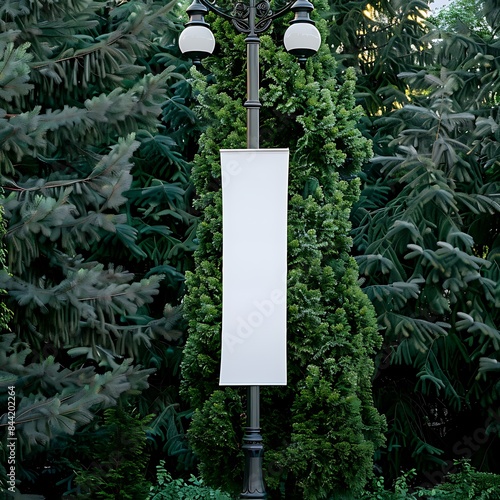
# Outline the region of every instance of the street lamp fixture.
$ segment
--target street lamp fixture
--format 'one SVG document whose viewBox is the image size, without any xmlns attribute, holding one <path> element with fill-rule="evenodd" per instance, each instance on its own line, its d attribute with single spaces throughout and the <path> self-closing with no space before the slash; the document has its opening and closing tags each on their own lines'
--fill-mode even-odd
<svg viewBox="0 0 500 500">
<path fill-rule="evenodd" d="M 247 109 L 247 149 L 259 149 L 259 118 L 261 104 L 259 100 L 259 50 L 260 42 L 259 35 L 269 28 L 273 20 L 291 11 L 296 15 L 284 35 L 284 44 L 287 51 L 297 57 L 302 66 L 308 57 L 316 53 L 321 43 L 321 36 L 310 16 L 313 6 L 308 0 L 289 1 L 274 13 L 268 0 L 248 0 L 248 4 L 238 1 L 230 12 L 216 5 L 216 0 L 194 0 L 187 10 L 189 20 L 179 38 L 179 47 L 182 53 L 191 58 L 195 64 L 199 64 L 202 58 L 212 54 L 215 47 L 215 39 L 204 17 L 209 11 L 231 22 L 238 33 L 246 34 L 247 58 L 247 99 L 243 106 Z M 245 456 L 244 484 L 240 499 L 266 499 L 266 495 L 262 471 L 263 452 L 262 439 L 260 432 L 260 387 L 256 385 L 248 386 L 247 413 L 248 425 L 245 429 L 242 446 Z"/>
<path fill-rule="evenodd" d="M 179 38 L 179 47 L 182 53 L 190 56 L 193 60 L 195 64 L 199 64 L 201 59 L 211 54 L 215 47 L 215 39 L 213 34 L 209 27 L 209 24 L 203 19 L 209 9 L 197 0 L 194 0 L 192 4 L 186 9 L 189 16 L 189 20 Z"/>
<path fill-rule="evenodd" d="M 304 62 L 307 58 L 318 51 L 321 41 L 320 33 L 309 16 L 314 7 L 308 0 L 298 0 L 287 4 L 277 12 L 273 12 L 269 2 L 265 0 L 258 2 L 251 0 L 249 4 L 237 2 L 231 14 L 221 9 L 215 3 L 208 0 L 195 0 L 187 9 L 189 20 L 179 38 L 179 45 L 181 52 L 192 58 L 195 63 L 199 63 L 202 58 L 212 54 L 215 47 L 215 39 L 204 17 L 210 10 L 231 21 L 239 33 L 244 33 L 254 36 L 266 31 L 269 27 L 273 19 L 281 16 L 290 10 L 295 13 L 295 17 L 292 21 L 284 36 L 284 44 L 287 51 L 298 56 L 300 62 Z"/>
<path fill-rule="evenodd" d="M 284 37 L 284 44 L 287 51 L 294 55 L 298 56 L 299 62 L 304 63 L 307 58 L 315 54 L 319 48 L 321 43 L 321 36 L 313 21 L 310 19 L 309 14 L 313 9 L 313 5 L 307 0 L 298 0 L 291 6 L 291 10 L 295 13 L 295 18 L 291 21 L 290 25 L 286 31 Z"/>
</svg>

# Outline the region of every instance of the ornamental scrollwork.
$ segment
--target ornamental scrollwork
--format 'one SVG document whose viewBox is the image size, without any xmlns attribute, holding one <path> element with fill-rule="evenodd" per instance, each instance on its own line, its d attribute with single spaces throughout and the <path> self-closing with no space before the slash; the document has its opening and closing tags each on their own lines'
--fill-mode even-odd
<svg viewBox="0 0 500 500">
<path fill-rule="evenodd" d="M 239 33 L 248 34 L 260 34 L 268 29 L 273 19 L 278 17 L 289 11 L 294 2 L 290 1 L 281 5 L 275 13 L 271 8 L 271 3 L 267 0 L 262 0 L 256 4 L 256 0 L 249 0 L 249 3 L 237 2 L 231 11 L 225 10 L 216 4 L 217 0 L 199 0 L 204 5 L 211 11 L 231 21 Z"/>
</svg>

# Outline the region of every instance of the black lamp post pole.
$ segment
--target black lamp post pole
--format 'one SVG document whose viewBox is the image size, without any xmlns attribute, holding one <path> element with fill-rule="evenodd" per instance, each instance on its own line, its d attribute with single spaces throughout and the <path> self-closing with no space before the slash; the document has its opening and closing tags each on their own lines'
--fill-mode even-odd
<svg viewBox="0 0 500 500">
<path fill-rule="evenodd" d="M 307 0 L 289 0 L 275 12 L 271 8 L 270 0 L 248 0 L 248 4 L 238 0 L 231 13 L 217 6 L 217 0 L 194 0 L 187 10 L 190 17 L 185 30 L 178 41 L 182 52 L 191 54 L 195 63 L 200 63 L 200 58 L 212 53 L 215 43 L 213 35 L 203 17 L 210 11 L 232 22 L 238 32 L 246 34 L 247 60 L 247 99 L 243 106 L 247 109 L 247 149 L 259 149 L 259 117 L 261 104 L 259 98 L 259 54 L 260 40 L 259 35 L 268 29 L 273 20 L 292 10 L 296 16 L 290 25 L 309 27 L 300 33 L 300 44 L 292 43 L 287 47 L 287 37 L 285 32 L 285 46 L 289 52 L 296 54 L 301 62 L 318 50 L 321 40 L 321 36 L 316 28 L 311 28 L 315 23 L 308 17 L 314 6 Z M 247 424 L 243 438 L 243 448 L 245 455 L 244 483 L 240 499 L 263 499 L 267 497 L 264 484 L 262 467 L 263 459 L 263 446 L 260 431 L 260 386 L 248 386 L 247 401 Z M 196 43 L 191 44 L 187 36 L 188 29 L 191 33 Z M 209 50 L 207 44 L 212 46 Z"/>
<path fill-rule="evenodd" d="M 266 498 L 262 467 L 263 457 L 263 450 L 262 437 L 260 433 L 260 386 L 249 386 L 247 393 L 247 425 L 243 439 L 243 448 L 245 455 L 244 484 L 240 499 L 262 499 Z M 247 109 L 247 149 L 259 149 L 259 131 L 260 127 L 259 118 L 261 104 L 259 98 L 259 53 L 260 41 L 259 37 L 255 32 L 256 6 L 256 0 L 249 0 L 248 24 L 249 32 L 246 38 L 247 54 L 247 101 L 243 104 Z"/>
<path fill-rule="evenodd" d="M 249 32 L 246 38 L 247 50 L 247 101 L 243 104 L 247 109 L 247 149 L 259 149 L 259 115 L 261 104 L 259 100 L 259 53 L 260 41 L 259 37 L 255 32 L 256 8 L 256 0 L 250 0 L 248 16 L 248 26 Z"/>
<path fill-rule="evenodd" d="M 247 395 L 248 427 L 245 428 L 245 433 L 243 437 L 243 448 L 245 455 L 244 483 L 240 499 L 264 499 L 267 497 L 264 486 L 262 465 L 263 459 L 263 450 L 262 437 L 260 433 L 260 386 L 249 386 Z"/>
</svg>

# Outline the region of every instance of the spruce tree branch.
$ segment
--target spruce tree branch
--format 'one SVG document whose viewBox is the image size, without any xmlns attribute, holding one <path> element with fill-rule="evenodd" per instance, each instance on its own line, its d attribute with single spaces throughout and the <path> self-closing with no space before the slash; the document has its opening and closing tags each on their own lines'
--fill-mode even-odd
<svg viewBox="0 0 500 500">
<path fill-rule="evenodd" d="M 61 63 L 66 61 L 77 60 L 83 57 L 92 53 L 97 53 L 105 47 L 114 45 L 127 34 L 122 31 L 118 30 L 109 34 L 105 41 L 100 42 L 89 48 L 83 49 L 78 50 L 71 56 L 53 60 L 49 60 L 41 62 L 34 63 L 31 65 L 32 69 L 36 69 L 38 70 L 56 63 Z"/>
</svg>

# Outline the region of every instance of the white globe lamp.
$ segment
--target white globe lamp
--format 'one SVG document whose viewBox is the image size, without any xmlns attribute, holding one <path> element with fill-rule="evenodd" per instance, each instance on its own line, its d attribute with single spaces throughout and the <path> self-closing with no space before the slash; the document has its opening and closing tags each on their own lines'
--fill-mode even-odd
<svg viewBox="0 0 500 500">
<path fill-rule="evenodd" d="M 204 20 L 204 16 L 209 10 L 197 0 L 194 0 L 192 4 L 186 10 L 189 15 L 189 20 L 181 34 L 178 41 L 181 52 L 191 58 L 195 64 L 200 64 L 202 58 L 207 56 L 213 53 L 215 46 L 215 38 L 208 25 Z"/>
<path fill-rule="evenodd" d="M 300 62 L 304 63 L 306 59 L 317 52 L 321 44 L 321 36 L 318 30 L 309 16 L 314 7 L 308 0 L 297 0 L 290 9 L 295 13 L 295 17 L 291 22 L 289 27 L 286 31 L 284 37 L 284 44 L 287 51 L 297 56 Z"/>
</svg>

